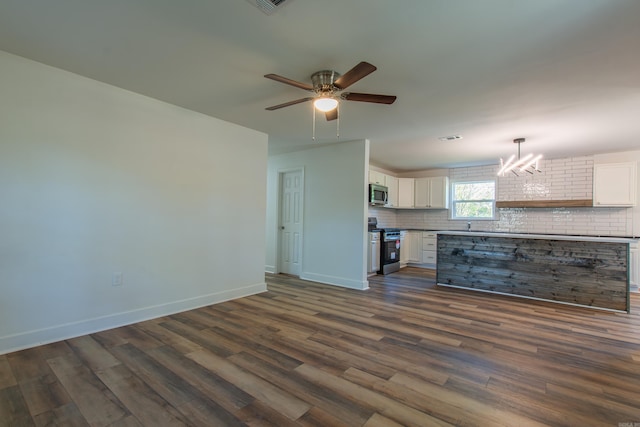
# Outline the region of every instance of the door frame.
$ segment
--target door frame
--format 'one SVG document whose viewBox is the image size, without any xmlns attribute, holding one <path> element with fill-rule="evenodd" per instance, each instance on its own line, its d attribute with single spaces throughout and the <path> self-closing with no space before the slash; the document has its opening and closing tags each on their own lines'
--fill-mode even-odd
<svg viewBox="0 0 640 427">
<path fill-rule="evenodd" d="M 282 188 L 284 175 L 291 172 L 300 172 L 301 176 L 301 192 L 300 221 L 301 225 L 300 240 L 300 271 L 302 274 L 302 267 L 304 259 L 302 250 L 304 238 L 304 226 L 305 182 L 305 169 L 304 166 L 288 168 L 278 170 L 277 204 L 276 229 L 276 266 L 276 275 L 282 272 L 281 263 L 281 252 L 282 242 L 281 223 L 282 207 L 283 203 L 282 198 L 283 193 Z"/>
</svg>

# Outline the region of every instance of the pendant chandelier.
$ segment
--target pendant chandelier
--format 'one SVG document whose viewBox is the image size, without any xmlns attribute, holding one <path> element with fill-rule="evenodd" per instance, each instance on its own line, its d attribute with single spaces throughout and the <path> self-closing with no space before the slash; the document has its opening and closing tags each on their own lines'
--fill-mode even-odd
<svg viewBox="0 0 640 427">
<path fill-rule="evenodd" d="M 517 154 L 510 156 L 506 162 L 501 157 L 500 162 L 500 168 L 497 174 L 499 176 L 505 176 L 509 171 L 518 177 L 522 173 L 534 174 L 536 172 L 542 172 L 539 168 L 539 161 L 543 156 L 540 154 L 535 156 L 531 153 L 521 158 L 521 149 L 520 145 L 525 142 L 525 138 L 517 138 L 512 141 L 518 145 Z"/>
</svg>

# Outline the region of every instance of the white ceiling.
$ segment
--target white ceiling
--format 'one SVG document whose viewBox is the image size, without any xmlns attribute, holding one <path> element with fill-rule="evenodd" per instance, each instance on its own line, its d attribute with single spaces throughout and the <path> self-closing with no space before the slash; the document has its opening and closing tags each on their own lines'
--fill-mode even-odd
<svg viewBox="0 0 640 427">
<path fill-rule="evenodd" d="M 513 138 L 526 137 L 522 152 L 541 152 L 549 158 L 638 149 L 640 145 L 640 0 L 289 0 L 272 15 L 267 15 L 245 0 L 0 0 L 0 49 L 269 134 L 270 153 L 278 153 L 325 143 L 367 138 L 371 141 L 371 163 L 396 172 L 467 165 L 496 163 L 496 158 L 516 152 Z M 312 112 L 310 102 L 271 112 L 263 108 L 307 96 L 308 92 L 264 78 L 264 74 L 273 73 L 306 83 L 313 72 L 328 68 L 344 73 L 362 60 L 378 66 L 378 70 L 351 86 L 349 91 L 398 95 L 393 106 L 344 101 L 341 105 L 340 138 L 336 139 L 336 121 L 327 123 L 320 114 L 316 126 L 316 140 L 312 141 Z M 438 137 L 460 134 L 463 140 L 442 142 Z"/>
</svg>

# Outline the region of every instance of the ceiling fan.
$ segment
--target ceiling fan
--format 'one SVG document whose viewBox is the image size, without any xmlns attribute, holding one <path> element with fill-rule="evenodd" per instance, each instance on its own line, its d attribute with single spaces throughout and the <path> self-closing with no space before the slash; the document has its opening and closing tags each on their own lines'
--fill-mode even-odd
<svg viewBox="0 0 640 427">
<path fill-rule="evenodd" d="M 305 90 L 316 93 L 314 95 L 265 108 L 270 111 L 313 100 L 315 108 L 324 112 L 327 120 L 334 120 L 338 118 L 338 99 L 342 100 L 386 104 L 391 104 L 396 100 L 396 96 L 363 93 L 347 92 L 341 92 L 377 69 L 374 65 L 366 62 L 361 62 L 343 75 L 333 70 L 322 70 L 311 74 L 311 84 L 304 83 L 274 74 L 266 74 L 264 77 Z"/>
</svg>

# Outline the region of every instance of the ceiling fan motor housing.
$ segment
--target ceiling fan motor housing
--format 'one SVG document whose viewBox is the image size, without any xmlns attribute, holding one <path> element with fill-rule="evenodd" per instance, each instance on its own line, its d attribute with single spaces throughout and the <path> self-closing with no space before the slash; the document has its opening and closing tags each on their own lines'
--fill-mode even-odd
<svg viewBox="0 0 640 427">
<path fill-rule="evenodd" d="M 311 80 L 314 88 L 315 93 L 329 95 L 333 93 L 336 89 L 334 85 L 335 80 L 341 76 L 341 74 L 335 71 L 331 70 L 324 70 L 313 73 L 311 76 Z"/>
</svg>

